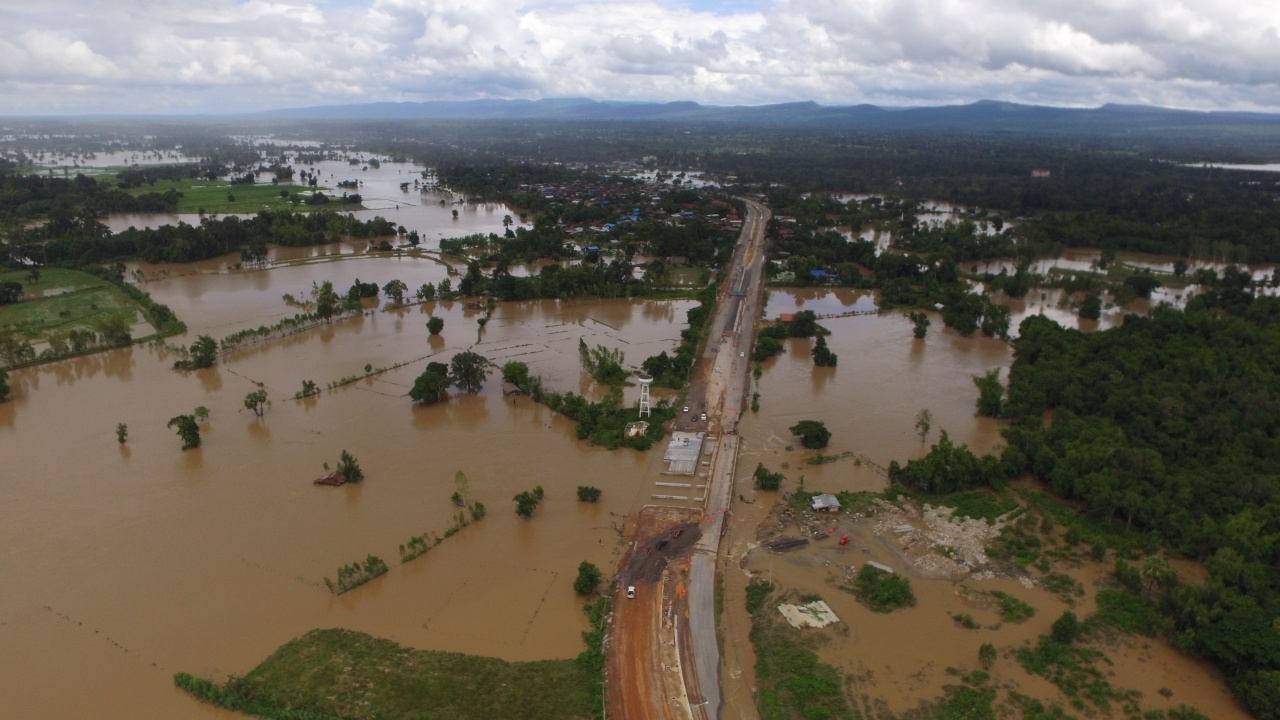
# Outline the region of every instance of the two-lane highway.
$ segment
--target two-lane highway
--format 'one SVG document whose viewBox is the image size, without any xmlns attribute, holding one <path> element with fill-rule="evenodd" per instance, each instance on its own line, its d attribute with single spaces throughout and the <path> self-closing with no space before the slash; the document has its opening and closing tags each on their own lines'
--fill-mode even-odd
<svg viewBox="0 0 1280 720">
<path fill-rule="evenodd" d="M 765 224 L 770 216 L 768 208 L 748 200 L 748 216 L 735 255 L 727 296 L 718 304 L 714 327 L 720 329 L 720 334 L 711 336 L 709 343 L 720 342 L 715 354 L 715 367 L 707 388 L 706 403 L 713 409 L 712 420 L 724 432 L 709 474 L 705 505 L 706 524 L 690 564 L 689 605 L 689 629 L 694 656 L 685 660 L 694 666 L 701 698 L 688 698 L 702 717 L 713 720 L 719 719 L 722 699 L 720 688 L 720 657 L 715 630 L 714 601 L 714 580 L 720 542 L 730 510 L 738 449 L 737 424 L 740 417 L 750 365 L 748 356 L 762 297 L 763 244 Z"/>
</svg>

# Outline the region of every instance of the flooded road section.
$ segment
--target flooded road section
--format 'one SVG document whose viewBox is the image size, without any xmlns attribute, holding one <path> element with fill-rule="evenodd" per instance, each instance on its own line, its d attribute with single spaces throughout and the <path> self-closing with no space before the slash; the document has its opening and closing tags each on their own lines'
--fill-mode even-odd
<svg viewBox="0 0 1280 720">
<path fill-rule="evenodd" d="M 794 523 L 777 530 L 775 511 L 779 493 L 756 491 L 751 475 L 758 462 L 787 476 L 781 490 L 795 490 L 802 475 L 808 491 L 883 490 L 888 482 L 868 461 L 881 465 L 921 456 L 927 449 L 913 429 L 916 412 L 925 407 L 935 416 L 928 443 L 936 442 L 940 429 L 981 455 L 1002 444 L 996 422 L 973 415 L 977 391 L 970 378 L 999 366 L 1005 379 L 1012 358 L 1007 344 L 977 334 L 967 339 L 942 326 L 937 315 L 925 341 L 914 340 L 910 321 L 898 313 L 824 319 L 820 323 L 832 331 L 827 343 L 839 357 L 838 368 L 815 368 L 810 357 L 811 340 L 787 339 L 785 354 L 766 362 L 758 387 L 761 412 L 746 414 L 741 424 L 742 450 L 735 475 L 735 521 L 728 536 L 725 563 L 725 717 L 732 717 L 754 706 L 754 652 L 746 637 L 752 622 L 742 607 L 745 588 L 751 579 L 769 580 L 799 596 L 820 595 L 840 618 L 840 623 L 820 632 L 819 657 L 853 679 L 851 691 L 864 715 L 902 714 L 943 695 L 944 687 L 962 684 L 947 668 L 958 668 L 962 674 L 979 668 L 978 647 L 988 641 L 1000 650 L 992 669 L 992 684 L 1050 703 L 1067 703 L 1059 688 L 1019 667 L 1011 650 L 1036 641 L 1067 608 L 1084 618 L 1093 612 L 1096 592 L 1111 570 L 1110 563 L 1085 561 L 1071 568 L 1055 562 L 1054 571 L 1071 576 L 1085 591 L 1073 604 L 1024 578 L 970 576 L 957 581 L 918 569 L 900 531 L 901 522 L 839 515 L 810 521 L 812 531 L 833 536 L 788 554 L 769 553 L 760 543 L 767 537 L 804 535 Z M 1100 646 L 1112 663 L 1106 670 L 1112 687 L 1140 691 L 1143 709 L 1175 709 L 1186 703 L 1214 718 L 1248 718 L 1213 667 L 1187 656 L 1160 640 L 1135 637 Z M 872 612 L 839 586 L 868 561 L 877 561 L 910 579 L 917 606 L 884 614 Z M 807 308 L 826 316 L 862 310 L 875 296 L 852 290 L 772 289 L 766 317 Z M 843 459 L 813 467 L 805 462 L 815 451 L 805 451 L 786 428 L 802 419 L 822 420 L 833 433 L 825 455 Z M 1033 606 L 1035 615 L 1024 623 L 1003 622 L 991 591 L 1001 591 Z M 952 618 L 967 612 L 979 628 L 967 630 Z M 845 533 L 851 538 L 845 547 L 836 542 Z"/>
<path fill-rule="evenodd" d="M 172 687 L 171 674 L 182 670 L 217 680 L 248 671 L 284 642 L 313 628 L 347 627 L 423 648 L 481 654 L 516 660 L 572 656 L 580 651 L 584 616 L 571 586 L 579 561 L 614 567 L 622 521 L 648 498 L 641 480 L 661 464 L 661 453 L 609 452 L 579 442 L 572 423 L 523 398 L 503 398 L 496 372 L 480 394 L 416 408 L 405 395 L 428 357 L 445 359 L 469 346 L 493 360 L 522 359 L 554 389 L 579 391 L 587 385 L 578 368 L 577 339 L 625 349 L 628 365 L 677 343 L 688 302 L 658 303 L 624 300 L 500 305 L 477 341 L 477 311 L 452 302 L 387 311 L 380 307 L 318 329 L 237 351 L 210 369 L 187 374 L 170 370 L 173 356 L 147 345 L 12 372 L 13 397 L 0 405 L 0 540 L 8 589 L 0 598 L 0 706 L 12 717 L 222 717 Z M 386 260 L 327 263 L 227 275 L 190 274 L 144 284 L 157 300 L 176 308 L 191 330 L 174 344 L 270 322 L 276 314 L 294 314 L 279 298 L 325 279 L 432 281 L 444 275 L 434 262 Z M 400 567 L 397 546 L 425 531 L 443 536 L 456 509 L 449 501 L 459 469 L 469 479 L 464 495 L 487 505 L 488 515 L 409 564 Z M 339 567 L 373 553 L 391 564 L 391 573 L 336 598 L 322 585 Z M 326 488 L 310 484 L 345 449 L 357 458 L 367 478 L 361 485 Z M 184 452 L 166 421 L 201 405 L 210 409 L 199 449 Z M 408 361 L 406 366 L 299 402 L 292 399 L 304 379 L 327 382 Z M 531 521 L 515 517 L 511 497 L 540 484 L 547 493 Z M 273 403 L 260 420 L 242 405 L 259 381 Z M 575 487 L 592 484 L 604 490 L 600 504 L 578 503 Z M 430 338 L 424 326 L 429 312 L 446 319 L 442 336 Z M 128 424 L 128 443 L 116 443 L 116 423 Z"/>
</svg>

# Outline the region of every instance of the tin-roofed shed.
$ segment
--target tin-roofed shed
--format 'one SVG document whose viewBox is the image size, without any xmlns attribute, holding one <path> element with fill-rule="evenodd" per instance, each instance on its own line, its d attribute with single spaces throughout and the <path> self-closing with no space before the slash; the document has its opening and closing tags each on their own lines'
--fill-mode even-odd
<svg viewBox="0 0 1280 720">
<path fill-rule="evenodd" d="M 839 510 L 841 506 L 837 498 L 831 494 L 822 494 L 813 498 L 811 502 L 812 509 L 819 512 L 835 512 Z"/>
</svg>

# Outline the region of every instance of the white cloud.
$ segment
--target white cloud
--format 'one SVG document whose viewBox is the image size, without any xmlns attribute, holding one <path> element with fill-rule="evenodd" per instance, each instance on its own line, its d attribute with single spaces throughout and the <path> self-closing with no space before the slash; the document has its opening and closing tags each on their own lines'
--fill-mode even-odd
<svg viewBox="0 0 1280 720">
<path fill-rule="evenodd" d="M 984 98 L 1077 105 L 1107 102 L 1148 102 L 1200 108 L 1280 108 L 1280 3 L 1266 0 L 767 0 L 756 3 L 697 3 L 674 0 L 341 0 L 121 0 L 107 4 L 81 0 L 0 0 L 0 113 L 231 111 L 380 100 L 587 96 L 603 99 L 692 100 L 720 104 L 753 104 L 813 99 L 827 104 L 964 102 Z"/>
</svg>

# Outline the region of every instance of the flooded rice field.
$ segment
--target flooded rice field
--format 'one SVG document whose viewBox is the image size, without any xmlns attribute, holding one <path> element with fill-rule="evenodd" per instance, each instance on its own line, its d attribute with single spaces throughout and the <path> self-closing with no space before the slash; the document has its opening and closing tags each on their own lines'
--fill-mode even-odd
<svg viewBox="0 0 1280 720">
<path fill-rule="evenodd" d="M 501 203 L 472 203 L 448 191 L 422 185 L 424 167 L 410 163 L 383 162 L 377 167 L 366 164 L 351 165 L 344 161 L 327 160 L 305 165 L 295 164 L 295 168 L 314 172 L 320 187 L 327 187 L 326 194 L 358 193 L 362 196 L 364 209 L 351 212 L 359 220 L 369 220 L 379 216 L 420 234 L 423 249 L 438 249 L 439 239 L 475 234 L 504 233 L 504 219 L 509 218 L 512 228 L 524 226 L 517 212 Z M 157 227 L 182 222 L 198 226 L 202 217 L 196 213 L 115 213 L 101 220 L 113 232 L 134 228 Z M 304 186 L 283 182 L 280 188 L 306 191 Z M 355 189 L 339 189 L 338 182 L 357 182 Z M 273 248 L 273 250 L 294 250 L 289 248 Z"/>
<path fill-rule="evenodd" d="M 218 715 L 172 688 L 171 675 L 180 670 L 215 679 L 246 672 L 285 641 L 315 627 L 351 627 L 418 647 L 523 659 L 571 656 L 579 652 L 585 622 L 571 584 L 579 561 L 613 566 L 623 518 L 641 503 L 640 482 L 662 453 L 608 452 L 577 441 L 572 423 L 523 398 L 503 398 L 496 373 L 479 395 L 460 395 L 441 405 L 416 408 L 405 395 L 430 356 L 442 360 L 469 347 L 497 362 L 520 358 L 556 390 L 588 389 L 578 366 L 577 339 L 625 349 L 629 365 L 676 344 L 690 302 L 615 301 L 503 304 L 477 338 L 476 311 L 455 302 L 397 308 L 369 307 L 365 314 L 230 354 L 213 368 L 191 373 L 172 371 L 173 354 L 145 345 L 13 372 L 11 401 L 0 404 L 0 444 L 6 464 L 0 489 L 0 534 L 9 589 L 0 600 L 0 655 L 9 674 L 0 687 L 0 702 L 13 717 L 201 717 Z M 382 257 L 221 274 L 191 272 L 143 284 L 156 299 L 175 308 L 191 328 L 182 345 L 204 332 L 217 337 L 295 313 L 280 300 L 284 292 L 304 293 L 312 282 L 401 279 L 412 285 L 444 278 L 444 269 L 432 261 Z M 459 469 L 469 479 L 465 495 L 488 506 L 488 515 L 406 566 L 398 566 L 398 545 L 427 530 L 443 536 L 456 509 L 449 501 Z M 336 598 L 324 588 L 323 578 L 372 552 L 392 565 L 391 573 Z M 358 458 L 367 478 L 361 485 L 326 488 L 311 485 L 344 449 Z M 199 449 L 183 452 L 167 421 L 200 405 L 209 408 Z M 405 366 L 301 401 L 291 399 L 305 378 L 320 384 L 406 362 Z M 539 484 L 547 492 L 532 521 L 520 521 L 510 497 Z M 259 420 L 241 401 L 262 382 L 273 404 Z M 586 483 L 605 491 L 599 505 L 577 503 L 574 488 Z M 431 339 L 424 326 L 429 312 L 445 318 L 444 333 Z M 116 423 L 128 424 L 128 443 L 116 443 Z"/>
<path fill-rule="evenodd" d="M 928 408 L 935 418 L 932 440 L 945 428 L 955 442 L 968 444 L 975 452 L 986 453 L 1000 440 L 995 420 L 974 417 L 976 390 L 971 377 L 1011 364 L 1012 356 L 1007 343 L 977 335 L 968 339 L 945 327 L 935 315 L 927 339 L 918 342 L 912 335 L 912 323 L 903 313 L 827 318 L 819 322 L 831 331 L 827 345 L 840 357 L 837 368 L 814 368 L 811 355 L 813 340 L 786 340 L 784 354 L 765 362 L 759 385 L 761 411 L 743 422 L 744 444 L 773 452 L 798 443 L 786 429 L 801 419 L 823 420 L 832 433 L 829 455 L 849 451 L 880 466 L 920 455 L 927 449 L 913 429 L 918 411 Z M 800 309 L 814 310 L 819 315 L 852 311 L 874 305 L 874 295 L 852 290 L 772 289 L 765 314 L 769 318 Z M 834 463 L 785 471 L 793 479 L 803 472 L 809 485 L 842 490 L 866 490 L 883 486 L 871 465 L 855 466 L 851 459 Z M 740 467 L 750 458 L 745 453 Z"/>
<path fill-rule="evenodd" d="M 359 316 L 232 352 L 212 368 L 187 374 L 172 370 L 173 354 L 156 346 L 139 346 L 13 372 L 11 401 L 0 405 L 0 443 L 6 467 L 0 485 L 0 532 L 9 590 L 0 596 L 0 661 L 10 671 L 0 687 L 0 705 L 16 717 L 228 717 L 172 688 L 171 675 L 181 670 L 217 680 L 246 672 L 284 642 L 313 628 L 344 626 L 417 647 L 521 660 L 574 656 L 585 622 L 571 584 L 579 561 L 615 568 L 624 519 L 650 501 L 647 480 L 662 470 L 662 452 L 605 451 L 576 440 L 573 423 L 522 397 L 504 398 L 495 372 L 482 392 L 419 408 L 405 396 L 425 362 L 471 348 L 498 364 L 521 359 L 552 389 L 599 395 L 579 368 L 578 340 L 624 350 L 628 366 L 676 345 L 691 301 L 617 300 L 500 304 L 483 330 L 476 324 L 482 310 L 456 301 L 393 308 L 371 301 Z M 981 454 L 1001 443 L 996 422 L 974 416 L 974 376 L 1011 362 L 1007 344 L 979 336 L 964 339 L 935 321 L 925 342 L 915 341 L 906 317 L 889 313 L 824 319 L 839 368 L 814 369 L 808 340 L 788 340 L 785 354 L 764 364 L 760 414 L 746 413 L 737 492 L 752 499 L 749 474 L 758 461 L 827 491 L 883 489 L 881 466 L 919 456 L 927 449 L 913 429 L 916 412 L 927 407 L 935 417 L 930 443 L 941 429 Z M 189 324 L 189 333 L 172 344 L 269 324 L 299 312 L 282 301 L 284 293 L 305 297 L 313 283 L 402 280 L 411 288 L 446 278 L 446 267 L 430 257 L 291 256 L 272 268 L 235 270 L 231 256 L 185 266 L 134 265 L 145 289 Z M 822 573 L 836 567 L 798 554 L 771 566 L 779 581 L 824 594 L 851 631 L 823 650 L 823 658 L 858 676 L 875 675 L 872 693 L 897 711 L 953 681 L 941 668 L 968 665 L 977 645 L 945 616 L 965 603 L 949 581 L 925 579 L 915 584 L 921 605 L 909 614 L 875 617 L 828 587 Z M 805 309 L 832 316 L 875 309 L 875 295 L 851 290 L 773 290 L 765 316 Z M 486 504 L 489 514 L 413 562 L 400 566 L 397 546 L 425 531 L 443 535 L 457 509 L 449 502 L 458 470 L 466 475 L 465 497 Z M 1158 662 L 1182 699 L 1219 718 L 1241 716 L 1207 701 L 1186 673 L 1189 661 L 1153 643 L 1113 657 L 1119 666 Z M 826 421 L 836 462 L 806 467 L 787 428 L 802 418 Z M 375 553 L 393 567 L 388 574 L 336 598 L 322 584 L 339 566 Z M 165 422 L 200 405 L 210 409 L 199 449 L 184 452 Z M 753 546 L 755 526 L 769 510 L 762 495 L 740 509 L 731 544 L 734 564 Z M 345 449 L 359 459 L 366 481 L 331 489 L 311 485 Z M 1059 610 L 1046 600 L 1033 622 L 1000 630 L 999 642 L 1013 644 L 1043 631 Z M 320 384 L 404 363 L 401 367 L 296 401 L 303 379 Z M 539 484 L 547 497 L 528 522 L 513 515 L 512 496 Z M 243 398 L 261 384 L 273 402 L 262 419 L 244 408 Z M 599 505 L 576 502 L 578 484 L 603 489 Z M 441 336 L 429 337 L 424 323 L 432 313 L 446 320 Z M 744 568 L 768 573 L 764 558 L 751 555 Z M 1027 593 L 1010 580 L 993 580 L 991 587 Z M 890 548 L 871 550 L 886 563 L 900 562 Z M 116 423 L 128 424 L 128 443 L 116 443 Z M 1021 690 L 1036 696 L 1035 679 L 1024 675 Z M 1127 674 L 1116 684 L 1148 690 Z"/>
</svg>

